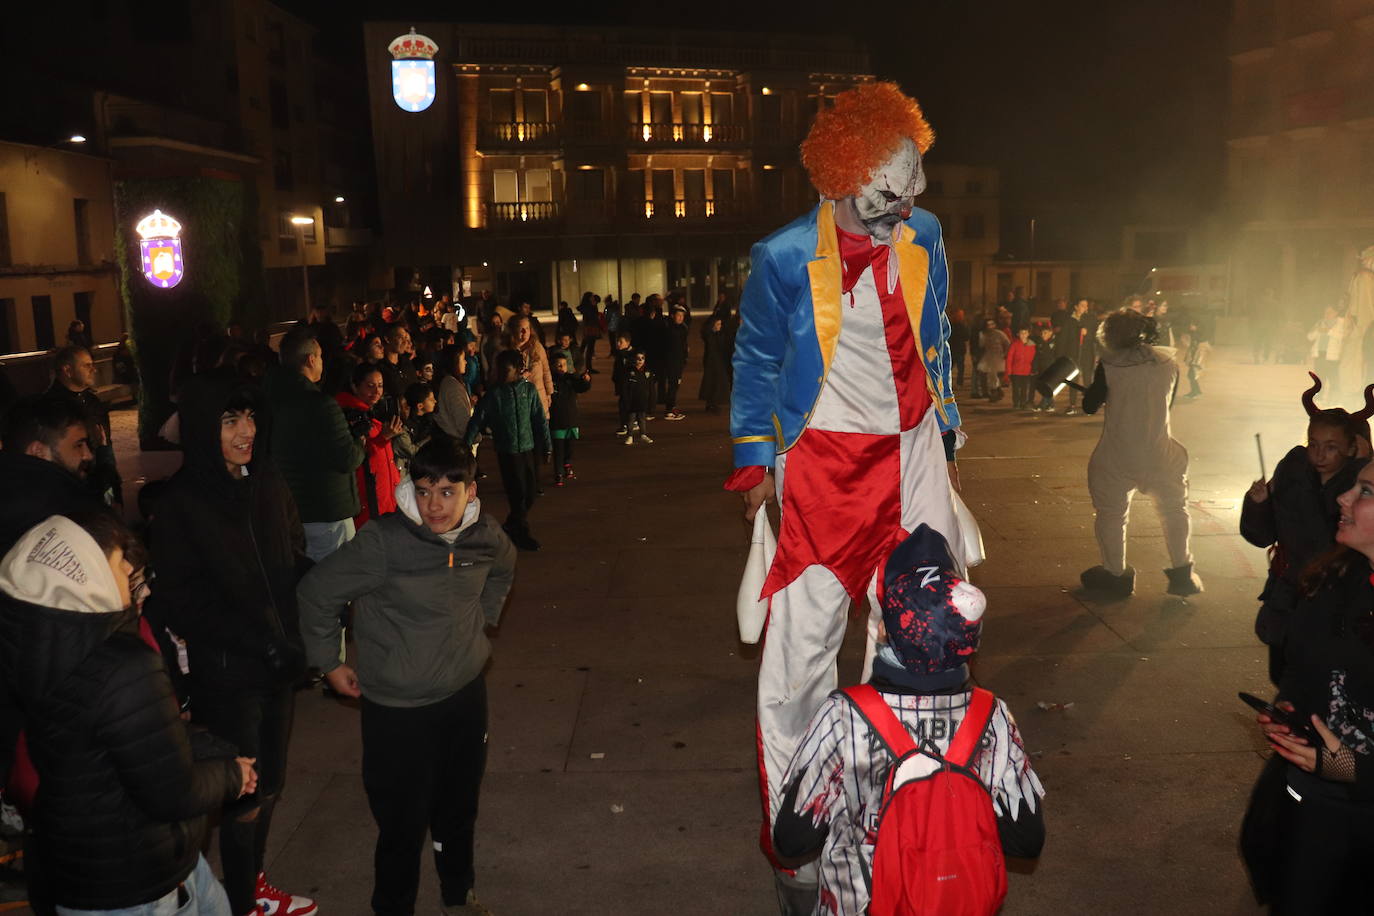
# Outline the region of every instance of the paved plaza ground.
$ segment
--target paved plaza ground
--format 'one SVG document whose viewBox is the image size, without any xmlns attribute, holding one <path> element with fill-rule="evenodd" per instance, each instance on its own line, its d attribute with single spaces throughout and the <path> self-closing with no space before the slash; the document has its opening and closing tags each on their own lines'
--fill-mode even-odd
<svg viewBox="0 0 1374 916">
<path fill-rule="evenodd" d="M 498 916 L 549 914 L 774 914 L 770 872 L 759 852 L 753 703 L 758 651 L 737 641 L 733 606 L 748 540 L 737 497 L 720 489 L 730 464 L 727 418 L 705 415 L 692 397 L 686 422 L 653 424 L 654 444 L 627 447 L 610 435 L 615 419 L 607 373 L 584 399 L 576 482 L 539 500 L 531 518 L 544 550 L 523 555 L 488 675 L 491 701 L 490 752 L 478 831 L 478 892 Z M 961 405 L 970 442 L 959 455 L 965 498 L 983 526 L 988 560 L 971 575 L 990 599 L 976 678 L 1010 703 L 1047 791 L 1048 845 L 1034 872 L 1012 874 L 1006 914 L 1254 913 L 1236 851 L 1237 827 L 1263 748 L 1237 691 L 1266 692 L 1265 657 L 1251 630 L 1266 559 L 1237 535 L 1239 499 L 1258 472 L 1253 434 L 1263 432 L 1269 467 L 1303 436 L 1303 367 L 1250 366 L 1222 349 L 1203 381 L 1207 395 L 1174 408 L 1174 434 L 1190 450 L 1193 547 L 1207 592 L 1186 601 L 1164 595 L 1166 556 L 1150 500 L 1140 497 L 1131 521 L 1130 561 L 1139 571 L 1134 598 L 1103 604 L 1075 595 L 1080 570 L 1098 563 L 1084 473 L 1101 418 L 1043 416 L 965 400 Z M 287 791 L 275 820 L 267 871 L 279 886 L 315 897 L 326 916 L 368 913 L 374 831 L 361 784 L 358 712 L 311 691 L 300 695 Z M 166 473 L 176 456 L 132 454 L 132 413 L 124 412 L 119 437 L 129 478 Z M 490 455 L 479 491 L 487 511 L 503 517 L 504 501 Z M 841 657 L 841 682 L 857 679 L 862 633 L 852 624 Z M 438 912 L 437 886 L 427 860 L 419 912 Z M 682 391 L 694 395 L 698 376 L 690 372 Z"/>
</svg>

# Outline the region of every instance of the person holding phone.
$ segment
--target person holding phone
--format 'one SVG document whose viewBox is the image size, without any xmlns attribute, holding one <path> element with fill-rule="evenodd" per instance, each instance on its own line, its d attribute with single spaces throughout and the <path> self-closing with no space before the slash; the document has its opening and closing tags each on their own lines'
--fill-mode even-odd
<svg viewBox="0 0 1374 916">
<path fill-rule="evenodd" d="M 1284 763 L 1285 788 L 1278 826 L 1283 866 L 1273 901 L 1275 913 L 1314 914 L 1367 911 L 1367 890 L 1364 871 L 1374 854 L 1374 735 L 1374 569 L 1374 465 L 1363 466 L 1353 486 L 1338 498 L 1337 548 L 1318 560 L 1302 581 L 1302 594 L 1290 620 L 1303 620 L 1303 626 L 1290 626 L 1284 643 L 1285 665 L 1275 705 L 1310 722 L 1318 740 L 1314 744 L 1264 712 L 1256 718 L 1267 740 Z"/>
<path fill-rule="evenodd" d="M 354 520 L 356 528 L 361 528 L 368 520 L 396 510 L 394 490 L 401 480 L 391 442 L 403 431 L 402 421 L 392 402 L 390 412 L 382 404 L 385 385 L 382 372 L 375 364 L 361 363 L 352 374 L 352 391 L 340 391 L 336 396 L 352 434 L 364 440 L 365 458 L 356 473 L 361 508 Z"/>
</svg>

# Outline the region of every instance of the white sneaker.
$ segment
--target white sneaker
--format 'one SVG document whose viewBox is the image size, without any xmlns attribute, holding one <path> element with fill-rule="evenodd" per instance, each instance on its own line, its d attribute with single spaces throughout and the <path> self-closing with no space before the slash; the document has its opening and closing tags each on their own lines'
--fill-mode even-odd
<svg viewBox="0 0 1374 916">
<path fill-rule="evenodd" d="M 634 439 L 632 436 L 626 435 L 623 441 L 623 445 L 630 446 L 634 444 Z"/>
<path fill-rule="evenodd" d="M 627 435 L 628 431 L 626 427 L 622 427 L 617 429 L 614 435 L 618 437 L 622 437 Z"/>
<path fill-rule="evenodd" d="M 1078 414 L 1079 412 L 1075 407 L 1070 407 L 1064 411 L 1064 416 L 1073 416 Z"/>
<path fill-rule="evenodd" d="M 655 441 L 651 437 L 644 433 L 641 437 L 642 442 L 647 444 L 651 444 Z"/>
</svg>

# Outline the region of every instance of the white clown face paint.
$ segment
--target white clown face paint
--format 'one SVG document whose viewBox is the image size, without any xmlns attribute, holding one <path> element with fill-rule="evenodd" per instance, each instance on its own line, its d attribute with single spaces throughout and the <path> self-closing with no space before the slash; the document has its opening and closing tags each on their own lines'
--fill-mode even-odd
<svg viewBox="0 0 1374 916">
<path fill-rule="evenodd" d="M 849 198 L 848 202 L 860 222 L 875 241 L 882 243 L 888 243 L 897 224 L 909 217 L 914 205 L 915 198 L 926 189 L 926 181 L 919 152 L 913 140 L 905 139 L 894 153 L 877 169 L 854 197 Z"/>
</svg>

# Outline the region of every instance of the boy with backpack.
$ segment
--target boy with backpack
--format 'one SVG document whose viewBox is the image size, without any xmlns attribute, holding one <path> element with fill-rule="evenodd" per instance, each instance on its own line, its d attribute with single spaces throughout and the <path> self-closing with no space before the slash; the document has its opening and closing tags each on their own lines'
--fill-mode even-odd
<svg viewBox="0 0 1374 916">
<path fill-rule="evenodd" d="M 550 429 L 552 438 L 554 487 L 564 487 L 565 481 L 577 478 L 572 468 L 573 442 L 580 437 L 577 396 L 589 390 L 591 382 L 589 371 L 575 373 L 569 370 L 569 358 L 564 354 L 555 355 L 552 377 L 554 387 L 550 408 Z"/>
<path fill-rule="evenodd" d="M 1004 855 L 1038 857 L 1044 841 L 1043 790 L 1006 704 L 971 683 L 967 662 L 978 648 L 985 597 L 957 575 L 944 537 L 922 524 L 889 557 L 877 586 L 886 634 L 879 637 L 870 683 L 832 693 L 817 711 L 784 776 L 785 795 L 778 811 L 773 813 L 772 847 L 782 864 L 800 866 L 783 913 L 816 912 L 840 916 L 957 916 L 995 913 L 1007 891 Z M 805 864 L 818 854 L 819 887 L 805 885 Z"/>
</svg>

